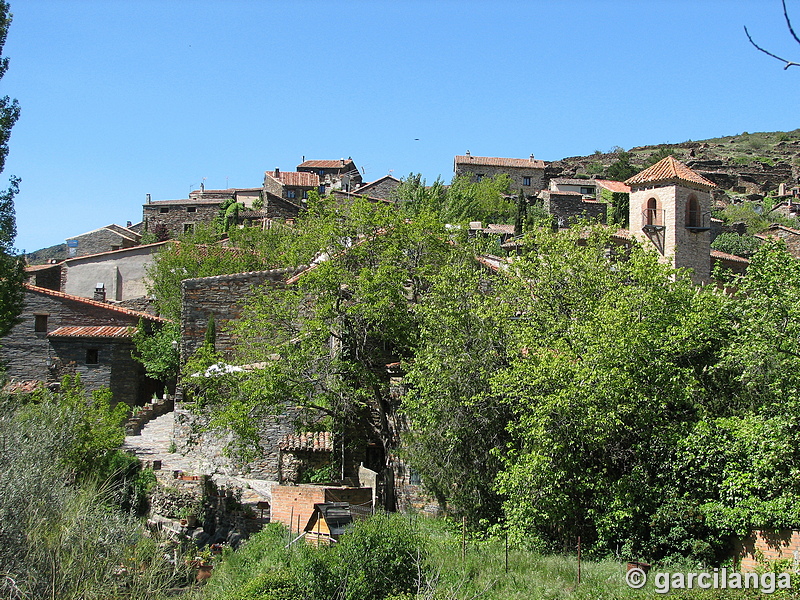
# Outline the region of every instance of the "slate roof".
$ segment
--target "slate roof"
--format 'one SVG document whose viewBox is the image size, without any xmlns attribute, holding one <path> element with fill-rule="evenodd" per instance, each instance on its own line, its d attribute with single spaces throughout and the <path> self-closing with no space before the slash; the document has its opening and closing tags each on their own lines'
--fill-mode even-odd
<svg viewBox="0 0 800 600">
<path fill-rule="evenodd" d="M 524 159 L 493 157 L 487 157 L 467 155 L 457 155 L 455 158 L 455 165 L 463 164 L 504 167 L 527 168 L 545 169 L 545 165 L 544 161 L 533 159 Z"/>
<path fill-rule="evenodd" d="M 331 432 L 324 431 L 322 432 L 305 432 L 294 434 L 289 434 L 283 437 L 279 443 L 280 450 L 291 452 L 303 451 L 310 452 L 333 452 L 333 436 Z"/>
<path fill-rule="evenodd" d="M 84 304 L 98 307 L 130 316 L 137 317 L 151 321 L 162 322 L 169 322 L 168 319 L 142 312 L 120 307 L 110 303 L 98 301 L 40 287 L 25 283 L 23 285 L 26 290 L 47 295 L 53 297 L 60 298 Z"/>
<path fill-rule="evenodd" d="M 131 338 L 135 328 L 128 326 L 64 326 L 56 329 L 48 334 L 48 337 L 87 338 Z"/>
<path fill-rule="evenodd" d="M 345 502 L 327 502 L 314 504 L 315 511 L 310 518 L 305 527 L 304 530 L 308 532 L 315 533 L 314 527 L 320 515 L 324 519 L 330 531 L 330 536 L 339 537 L 345 530 L 346 526 L 352 522 L 352 516 L 349 503 Z"/>
<path fill-rule="evenodd" d="M 582 186 L 586 187 L 595 186 L 597 180 L 574 178 L 555 178 L 550 180 L 552 184 L 553 183 L 557 185 L 573 185 Z"/>
<path fill-rule="evenodd" d="M 702 176 L 671 156 L 667 157 L 628 179 L 624 182 L 631 186 L 649 183 L 677 181 L 681 181 L 695 184 L 709 189 L 717 187 L 715 183 L 703 177 Z"/>
<path fill-rule="evenodd" d="M 157 246 L 162 246 L 169 243 L 175 243 L 174 241 L 168 240 L 161 242 L 155 242 L 150 244 L 138 245 L 127 248 L 125 248 L 92 254 L 68 258 L 62 261 L 64 263 L 68 263 L 80 261 L 86 259 L 90 259 L 99 257 L 131 252 L 149 248 L 154 248 Z M 54 265 L 47 265 L 50 266 L 60 266 L 61 263 Z"/>
<path fill-rule="evenodd" d="M 202 199 L 198 198 L 188 198 L 190 199 L 167 200 L 152 201 L 143 205 L 144 207 L 151 206 L 159 206 L 186 205 L 190 206 L 195 205 L 211 205 L 215 204 L 218 205 L 223 203 L 227 199 L 219 198 Z"/>
<path fill-rule="evenodd" d="M 750 262 L 748 259 L 716 250 L 712 249 L 710 253 L 711 258 L 728 261 L 741 263 L 745 264 L 749 264 Z"/>
</svg>

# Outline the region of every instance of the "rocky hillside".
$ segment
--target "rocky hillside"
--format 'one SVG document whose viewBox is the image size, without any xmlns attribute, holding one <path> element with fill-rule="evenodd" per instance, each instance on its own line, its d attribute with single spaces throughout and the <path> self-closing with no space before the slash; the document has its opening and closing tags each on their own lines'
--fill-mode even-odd
<svg viewBox="0 0 800 600">
<path fill-rule="evenodd" d="M 674 151 L 674 156 L 720 186 L 721 190 L 714 195 L 717 201 L 761 200 L 764 196 L 776 194 L 780 183 L 784 183 L 788 191 L 797 184 L 800 177 L 800 129 L 788 132 L 743 133 L 739 135 L 673 144 L 665 144 L 634 147 L 627 151 L 631 165 L 643 168 L 654 154 L 668 150 Z M 603 177 L 610 166 L 619 160 L 625 151 L 619 147 L 605 153 L 597 151 L 592 155 L 571 157 L 550 163 L 547 169 L 547 177 Z"/>
</svg>

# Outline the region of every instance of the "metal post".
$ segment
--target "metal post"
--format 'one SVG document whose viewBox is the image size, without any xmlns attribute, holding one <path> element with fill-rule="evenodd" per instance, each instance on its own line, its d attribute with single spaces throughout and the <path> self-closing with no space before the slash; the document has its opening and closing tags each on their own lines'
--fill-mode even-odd
<svg viewBox="0 0 800 600">
<path fill-rule="evenodd" d="M 578 536 L 577 541 L 577 553 L 578 563 L 577 580 L 577 584 L 580 585 L 581 581 L 581 538 L 582 537 Z"/>
<path fill-rule="evenodd" d="M 505 573 L 508 573 L 508 531 L 506 528 L 505 535 Z"/>
<path fill-rule="evenodd" d="M 466 554 L 466 515 L 462 519 L 462 560 L 465 560 Z"/>
</svg>

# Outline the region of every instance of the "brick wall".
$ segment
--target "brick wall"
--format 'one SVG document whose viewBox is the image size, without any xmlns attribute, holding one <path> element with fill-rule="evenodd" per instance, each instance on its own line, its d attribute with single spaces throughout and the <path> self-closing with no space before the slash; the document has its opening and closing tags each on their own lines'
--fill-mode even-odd
<svg viewBox="0 0 800 600">
<path fill-rule="evenodd" d="M 313 513 L 314 504 L 326 502 L 347 502 L 353 505 L 360 505 L 371 506 L 372 492 L 371 488 L 360 488 L 308 485 L 298 485 L 296 486 L 276 486 L 272 488 L 271 521 L 282 523 L 290 527 L 293 531 L 297 531 L 298 517 L 301 532 Z"/>
<path fill-rule="evenodd" d="M 788 559 L 795 569 L 800 563 L 800 531 L 794 530 L 766 530 L 764 531 L 755 531 L 747 538 L 737 541 L 734 552 L 734 556 L 739 562 L 740 571 L 754 571 L 760 566 L 764 566 L 763 561 L 773 562 L 777 560 Z M 759 557 L 763 562 L 759 566 Z"/>
<path fill-rule="evenodd" d="M 203 342 L 208 323 L 209 315 L 213 314 L 217 333 L 217 349 L 224 352 L 231 349 L 233 341 L 230 333 L 226 331 L 226 325 L 240 316 L 245 302 L 255 288 L 268 284 L 278 285 L 300 269 L 276 269 L 274 270 L 234 274 L 184 280 L 181 285 L 182 316 L 181 329 L 181 355 L 184 359 L 192 354 Z"/>
</svg>

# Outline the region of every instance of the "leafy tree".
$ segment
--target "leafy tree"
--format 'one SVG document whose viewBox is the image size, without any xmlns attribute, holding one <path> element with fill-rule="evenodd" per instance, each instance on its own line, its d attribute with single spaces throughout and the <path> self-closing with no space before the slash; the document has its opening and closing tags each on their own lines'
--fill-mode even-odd
<svg viewBox="0 0 800 600">
<path fill-rule="evenodd" d="M 461 176 L 455 178 L 448 189 L 446 202 L 441 213 L 442 219 L 449 222 L 481 221 L 488 223 L 507 223 L 513 221 L 516 207 L 513 199 L 508 198 L 512 181 L 508 175 L 501 174 L 494 177 L 484 177 L 480 182 L 472 182 L 469 176 Z"/>
<path fill-rule="evenodd" d="M 392 192 L 391 199 L 400 204 L 403 210 L 412 215 L 425 211 L 438 213 L 446 203 L 447 191 L 442 181 L 438 178 L 431 186 L 427 186 L 425 181 L 420 174 L 410 173 L 407 177 L 402 179 L 400 185 Z"/>
<path fill-rule="evenodd" d="M 607 179 L 619 181 L 624 181 L 636 174 L 641 170 L 631 164 L 632 153 L 623 151 L 618 153 L 618 159 L 607 168 L 605 175 Z"/>
<path fill-rule="evenodd" d="M 643 168 L 646 168 L 653 165 L 667 157 L 676 155 L 676 149 L 669 147 L 661 147 L 650 155 L 645 161 Z"/>
<path fill-rule="evenodd" d="M 216 345 L 216 326 L 213 314 L 210 314 L 208 320 L 206 331 L 204 335 L 204 343 L 212 348 L 210 349 L 215 349 Z"/>
<path fill-rule="evenodd" d="M 133 336 L 135 348 L 133 355 L 135 359 L 142 363 L 148 376 L 154 379 L 165 383 L 170 390 L 174 391 L 178 370 L 179 361 L 178 342 L 180 335 L 179 322 L 170 322 L 156 327 L 152 331 L 141 319 Z"/>
<path fill-rule="evenodd" d="M 746 234 L 742 235 L 731 232 L 725 232 L 718 235 L 711 245 L 712 249 L 743 257 L 749 257 L 757 251 L 761 243 L 759 239 L 751 235 Z"/>
<path fill-rule="evenodd" d="M 15 212 L 13 200 L 19 189 L 20 178 L 11 176 L 10 185 L 5 191 L 0 191 L 0 336 L 7 334 L 16 322 L 23 305 L 24 293 L 22 286 L 25 278 L 23 257 L 17 255 L 13 245 L 16 234 Z M 9 149 L 8 144 L 12 129 L 20 114 L 19 104 L 16 99 L 10 99 L 7 95 L 0 98 L 0 173 L 2 173 Z M 9 58 L 1 55 L 12 18 L 8 3 L 4 0 L 0 0 L 0 80 L 5 75 L 9 64 Z"/>
</svg>

